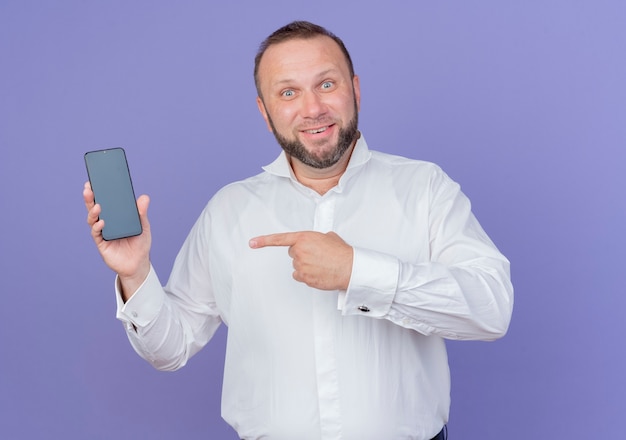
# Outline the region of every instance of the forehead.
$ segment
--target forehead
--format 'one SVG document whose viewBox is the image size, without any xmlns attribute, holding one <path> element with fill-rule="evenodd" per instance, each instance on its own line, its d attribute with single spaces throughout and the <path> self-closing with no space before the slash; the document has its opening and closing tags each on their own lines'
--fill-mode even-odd
<svg viewBox="0 0 626 440">
<path fill-rule="evenodd" d="M 312 76 L 325 71 L 336 71 L 340 74 L 349 75 L 349 68 L 344 55 L 338 44 L 329 37 L 321 35 L 311 38 L 299 38 L 289 40 L 269 46 L 260 60 L 258 73 L 260 82 L 264 84 L 271 84 L 275 82 Z"/>
</svg>

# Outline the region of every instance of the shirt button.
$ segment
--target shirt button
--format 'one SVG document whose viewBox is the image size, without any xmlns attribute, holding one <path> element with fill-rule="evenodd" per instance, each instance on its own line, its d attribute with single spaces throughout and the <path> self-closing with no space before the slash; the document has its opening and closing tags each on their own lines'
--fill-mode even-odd
<svg viewBox="0 0 626 440">
<path fill-rule="evenodd" d="M 139 314 L 135 311 L 132 311 L 131 314 L 135 319 L 138 315 Z"/>
<path fill-rule="evenodd" d="M 357 307 L 359 311 L 366 313 L 371 311 L 370 310 L 369 307 L 368 307 L 365 305 L 361 305 Z"/>
</svg>

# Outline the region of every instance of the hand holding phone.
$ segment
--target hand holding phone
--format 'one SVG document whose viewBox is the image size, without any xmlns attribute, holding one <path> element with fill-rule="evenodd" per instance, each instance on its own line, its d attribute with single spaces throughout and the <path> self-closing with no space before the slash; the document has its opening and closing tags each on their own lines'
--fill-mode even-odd
<svg viewBox="0 0 626 440">
<path fill-rule="evenodd" d="M 130 176 L 121 178 L 124 183 L 122 188 L 111 187 L 109 180 L 121 171 L 122 176 L 129 173 L 125 158 L 118 157 L 112 160 L 117 163 L 116 167 L 111 164 L 110 150 L 100 150 L 85 154 L 85 160 L 90 177 L 90 181 L 85 184 L 83 195 L 87 212 L 87 222 L 91 229 L 91 233 L 99 252 L 107 266 L 119 275 L 122 291 L 122 297 L 124 301 L 128 300 L 144 281 L 150 270 L 150 262 L 151 234 L 147 213 L 150 200 L 148 196 L 143 195 L 135 202 Z M 106 229 L 111 225 L 111 221 L 115 216 L 108 215 L 103 214 L 103 205 L 111 205 L 103 202 L 110 196 L 120 192 L 127 193 L 121 200 L 125 200 L 121 210 L 126 212 L 132 220 L 127 223 L 122 220 L 114 230 Z M 140 220 L 138 226 L 135 217 L 138 211 Z M 107 156 L 106 160 L 102 160 L 101 154 Z M 123 236 L 129 236 L 124 239 L 115 239 Z M 121 219 L 126 219 L 126 215 L 121 215 Z M 116 155 L 124 152 L 114 151 Z M 119 171 L 112 173 L 111 169 Z M 113 196 L 113 200 L 120 200 Z"/>
</svg>

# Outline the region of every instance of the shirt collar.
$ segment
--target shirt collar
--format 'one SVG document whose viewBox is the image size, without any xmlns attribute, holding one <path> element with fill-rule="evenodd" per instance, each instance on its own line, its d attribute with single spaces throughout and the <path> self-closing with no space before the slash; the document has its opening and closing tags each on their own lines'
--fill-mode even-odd
<svg viewBox="0 0 626 440">
<path fill-rule="evenodd" d="M 364 137 L 361 132 L 354 148 L 349 162 L 343 177 L 347 174 L 353 174 L 357 168 L 363 165 L 369 161 L 371 154 Z M 284 151 L 282 151 L 278 157 L 271 163 L 263 167 L 263 170 L 273 175 L 281 177 L 287 177 L 295 181 L 296 180 L 289 162 Z"/>
</svg>

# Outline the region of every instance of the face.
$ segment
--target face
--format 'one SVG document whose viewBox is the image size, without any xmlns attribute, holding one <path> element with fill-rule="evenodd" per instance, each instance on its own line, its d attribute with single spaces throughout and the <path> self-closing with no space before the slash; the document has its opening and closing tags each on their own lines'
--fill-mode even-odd
<svg viewBox="0 0 626 440">
<path fill-rule="evenodd" d="M 330 168 L 338 162 L 356 141 L 358 135 L 357 126 L 360 95 L 358 77 L 352 78 L 345 58 L 338 45 L 330 37 L 321 36 L 309 39 L 296 39 L 270 46 L 266 51 L 259 64 L 258 78 L 262 97 L 257 98 L 258 107 L 268 126 L 285 152 L 304 165 L 319 169 Z"/>
</svg>

